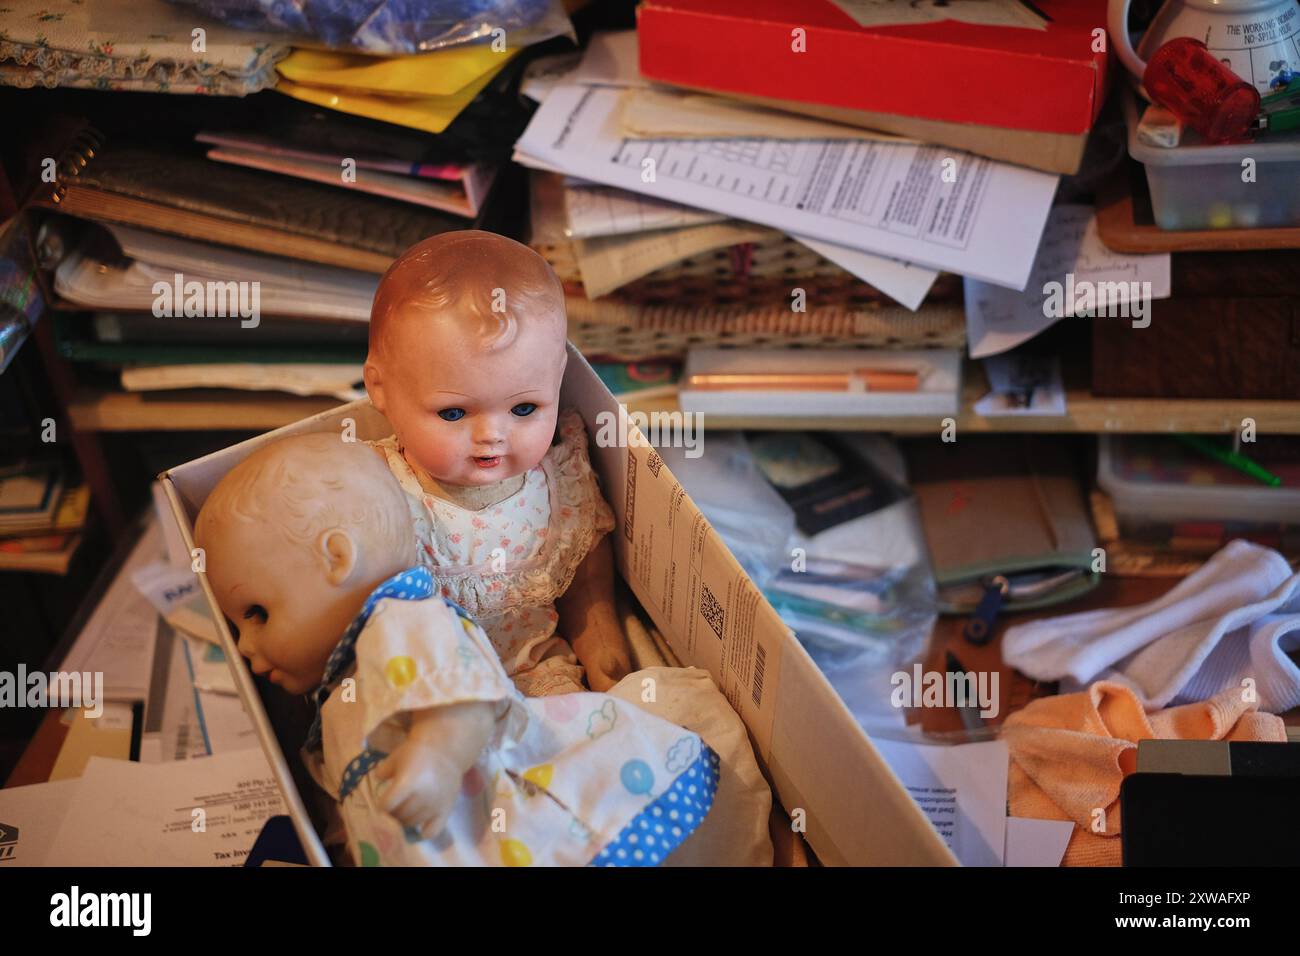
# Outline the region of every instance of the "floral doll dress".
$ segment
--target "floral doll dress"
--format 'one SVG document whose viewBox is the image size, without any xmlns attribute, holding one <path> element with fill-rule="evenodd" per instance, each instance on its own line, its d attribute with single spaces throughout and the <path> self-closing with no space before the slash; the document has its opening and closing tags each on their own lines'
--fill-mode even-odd
<svg viewBox="0 0 1300 956">
<path fill-rule="evenodd" d="M 394 576 L 374 591 L 333 652 L 315 697 L 317 716 L 304 747 L 304 759 L 315 780 L 338 800 L 353 859 L 360 865 L 566 865 L 651 866 L 659 864 L 697 828 L 712 806 L 718 782 L 719 758 L 697 735 L 620 699 L 590 692 L 526 699 L 507 676 L 488 637 L 464 610 L 440 595 L 430 570 L 417 566 Z M 491 740 L 461 780 L 460 792 L 443 832 L 427 840 L 381 809 L 385 786 L 369 772 L 406 740 L 411 713 L 473 701 L 496 704 L 496 722 Z"/>
<path fill-rule="evenodd" d="M 468 611 L 487 632 L 509 676 L 527 697 L 584 691 L 583 671 L 567 641 L 556 632 L 558 617 L 554 603 L 567 590 L 579 565 L 604 534 L 614 529 L 614 519 L 589 460 L 586 429 L 579 413 L 569 408 L 558 415 L 557 439 L 537 467 L 526 473 L 522 488 L 505 500 L 474 512 L 425 491 L 394 436 L 375 442 L 411 502 L 421 563 L 430 570 L 440 593 Z"/>
</svg>

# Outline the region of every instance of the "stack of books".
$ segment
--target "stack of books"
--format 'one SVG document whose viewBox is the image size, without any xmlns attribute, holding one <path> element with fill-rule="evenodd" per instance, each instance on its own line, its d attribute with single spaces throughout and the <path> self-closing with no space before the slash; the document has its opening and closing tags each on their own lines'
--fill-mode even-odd
<svg viewBox="0 0 1300 956">
<path fill-rule="evenodd" d="M 89 498 L 88 489 L 83 485 L 67 486 L 61 466 L 50 460 L 20 462 L 0 469 L 0 570 L 20 570 L 63 574 L 76 551 L 86 519 Z"/>
<path fill-rule="evenodd" d="M 93 365 L 80 380 L 132 391 L 229 388 L 351 399 L 364 395 L 361 385 L 370 303 L 381 274 L 398 254 L 426 237 L 456 228 L 500 228 L 509 208 L 493 198 L 511 177 L 500 174 L 527 114 L 508 92 L 510 80 L 493 71 L 499 82 L 485 85 L 439 135 L 302 103 L 271 91 L 247 97 L 235 107 L 198 97 L 181 116 L 164 106 L 151 124 L 87 111 L 54 151 L 60 175 L 36 195 L 34 204 L 55 214 L 46 222 L 50 290 L 56 346 L 67 359 Z"/>
</svg>

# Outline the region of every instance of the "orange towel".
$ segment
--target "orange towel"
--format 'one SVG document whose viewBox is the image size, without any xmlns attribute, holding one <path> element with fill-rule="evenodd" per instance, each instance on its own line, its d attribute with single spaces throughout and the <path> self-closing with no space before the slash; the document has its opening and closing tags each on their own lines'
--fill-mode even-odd
<svg viewBox="0 0 1300 956">
<path fill-rule="evenodd" d="M 1209 739 L 1286 741 L 1284 724 L 1278 716 L 1256 712 L 1256 703 L 1243 702 L 1240 689 L 1230 688 L 1207 700 L 1147 714 L 1131 690 L 1118 684 L 1098 681 L 1082 692 L 1039 699 L 1006 719 L 1003 734 L 1010 748 L 1009 807 L 1011 816 L 1074 821 L 1076 826 L 1062 863 L 1068 866 L 1117 866 L 1121 865 L 1119 789 L 1124 777 L 1136 769 L 1137 741 L 1144 739 Z M 1104 830 L 1101 815 L 1094 810 L 1104 810 Z"/>
</svg>

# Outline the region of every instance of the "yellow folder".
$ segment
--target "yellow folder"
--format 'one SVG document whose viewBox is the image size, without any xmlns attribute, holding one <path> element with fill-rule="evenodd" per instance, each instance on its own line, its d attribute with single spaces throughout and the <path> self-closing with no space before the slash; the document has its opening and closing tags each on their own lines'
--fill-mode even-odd
<svg viewBox="0 0 1300 956">
<path fill-rule="evenodd" d="M 497 59 L 488 71 L 451 93 L 443 95 L 387 95 L 355 90 L 344 87 L 309 85 L 282 76 L 275 89 L 294 98 L 320 106 L 434 133 L 441 133 L 506 64 L 515 51 L 494 55 Z"/>
</svg>

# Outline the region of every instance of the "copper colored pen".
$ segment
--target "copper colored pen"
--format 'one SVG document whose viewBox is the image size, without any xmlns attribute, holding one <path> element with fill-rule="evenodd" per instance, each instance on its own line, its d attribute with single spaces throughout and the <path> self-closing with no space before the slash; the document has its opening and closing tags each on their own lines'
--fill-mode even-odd
<svg viewBox="0 0 1300 956">
<path fill-rule="evenodd" d="M 697 373 L 689 376 L 686 385 L 687 389 L 724 391 L 731 390 L 861 392 L 914 392 L 919 389 L 920 373 L 914 369 L 882 369 L 860 368 L 847 372 L 806 372 L 769 373 L 747 372 L 721 373 Z"/>
</svg>

